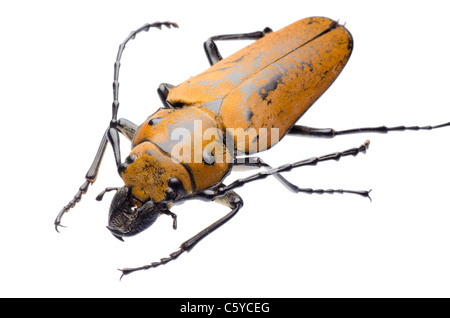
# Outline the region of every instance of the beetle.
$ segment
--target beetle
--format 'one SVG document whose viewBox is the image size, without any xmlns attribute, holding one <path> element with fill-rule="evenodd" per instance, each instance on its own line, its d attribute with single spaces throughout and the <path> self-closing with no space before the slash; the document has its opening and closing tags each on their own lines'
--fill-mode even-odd
<svg viewBox="0 0 450 318">
<path fill-rule="evenodd" d="M 353 49 L 353 40 L 349 31 L 336 21 L 323 17 L 310 17 L 296 22 L 276 32 L 268 28 L 256 32 L 212 36 L 203 45 L 211 68 L 176 86 L 164 83 L 156 90 L 163 105 L 139 126 L 126 119 L 118 119 L 119 102 L 118 98 L 120 61 L 127 43 L 138 34 L 151 28 L 178 27 L 174 22 L 158 22 L 147 24 L 132 32 L 119 47 L 114 69 L 112 118 L 103 136 L 96 155 L 82 185 L 72 200 L 61 211 L 54 222 L 57 232 L 63 215 L 79 202 L 97 176 L 107 144 L 111 144 L 118 172 L 125 186 L 107 188 L 96 197 L 100 201 L 107 192 L 116 191 L 111 203 L 107 227 L 117 239 L 139 234 L 153 224 L 159 216 L 164 214 L 173 218 L 173 229 L 177 228 L 177 216 L 169 210 L 173 205 L 194 199 L 216 202 L 229 207 L 230 212 L 182 244 L 179 249 L 160 261 L 139 267 L 122 269 L 122 276 L 137 271 L 156 267 L 176 259 L 183 253 L 190 250 L 205 237 L 231 219 L 243 207 L 243 199 L 233 190 L 250 182 L 274 176 L 290 190 L 297 193 L 348 193 L 370 198 L 369 191 L 334 189 L 320 189 L 298 188 L 279 174 L 292 169 L 364 153 L 369 145 L 369 140 L 358 147 L 273 168 L 261 159 L 250 155 L 272 148 L 286 135 L 295 135 L 331 138 L 341 135 L 361 133 L 381 133 L 410 130 L 428 130 L 450 126 L 450 122 L 434 126 L 369 127 L 341 130 L 314 128 L 296 125 L 297 121 L 337 78 L 349 59 Z M 223 60 L 215 41 L 237 40 L 256 40 L 251 44 Z M 225 185 L 223 181 L 235 167 L 266 168 L 261 172 Z M 131 151 L 123 163 L 121 159 L 119 133 L 131 141 Z"/>
</svg>

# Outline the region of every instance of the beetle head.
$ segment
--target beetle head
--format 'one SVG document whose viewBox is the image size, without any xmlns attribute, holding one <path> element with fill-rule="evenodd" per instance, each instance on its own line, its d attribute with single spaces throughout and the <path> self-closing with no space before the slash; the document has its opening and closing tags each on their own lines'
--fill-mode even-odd
<svg viewBox="0 0 450 318">
<path fill-rule="evenodd" d="M 137 201 L 133 199 L 131 195 L 131 190 L 129 186 L 124 186 L 118 189 L 111 203 L 109 214 L 108 228 L 116 238 L 122 240 L 122 237 L 133 236 L 145 230 L 153 224 L 161 213 L 169 211 L 165 203 L 156 203 L 150 200 L 138 207 L 135 203 Z"/>
</svg>

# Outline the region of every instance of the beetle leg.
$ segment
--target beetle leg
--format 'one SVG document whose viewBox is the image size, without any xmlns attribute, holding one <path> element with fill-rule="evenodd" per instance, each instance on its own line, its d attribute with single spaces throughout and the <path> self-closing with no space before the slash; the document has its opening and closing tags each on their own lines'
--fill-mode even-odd
<svg viewBox="0 0 450 318">
<path fill-rule="evenodd" d="M 130 141 L 133 139 L 136 132 L 138 128 L 138 126 L 127 119 L 121 118 L 114 127 L 115 128 L 121 133 Z"/>
<path fill-rule="evenodd" d="M 175 87 L 174 85 L 165 83 L 161 83 L 163 84 L 160 84 L 157 90 L 157 92 L 165 108 L 173 108 L 173 106 L 167 101 L 167 97 L 171 89 Z"/>
<path fill-rule="evenodd" d="M 211 66 L 223 59 L 219 51 L 215 42 L 213 41 L 222 40 L 255 40 L 259 39 L 263 37 L 268 33 L 272 32 L 271 28 L 266 27 L 263 31 L 258 31 L 249 33 L 235 34 L 230 34 L 213 36 L 204 42 L 204 49 L 207 56 L 209 62 Z"/>
<path fill-rule="evenodd" d="M 216 198 L 227 194 L 228 192 L 240 187 L 250 182 L 266 178 L 269 176 L 278 174 L 283 172 L 287 172 L 295 168 L 306 166 L 317 165 L 317 163 L 332 160 L 338 160 L 342 157 L 351 155 L 355 156 L 362 152 L 364 153 L 367 150 L 369 145 L 368 139 L 364 144 L 357 148 L 352 148 L 345 151 L 333 153 L 319 157 L 315 157 L 290 164 L 286 164 L 278 167 L 255 174 L 243 179 L 239 179 L 227 186 L 221 186 L 214 189 L 208 189 L 195 194 L 194 198 L 209 200 L 216 199 Z M 348 193 L 357 194 L 370 199 L 369 195 L 370 191 L 361 191 L 337 189 L 320 189 L 300 188 L 296 187 L 295 191 L 311 194 L 322 194 L 326 193 L 330 194 L 339 193 Z"/>
<path fill-rule="evenodd" d="M 234 163 L 233 164 L 233 170 L 235 167 L 240 168 L 242 167 L 247 168 L 259 168 L 264 167 L 267 169 L 272 169 L 272 167 L 261 159 L 262 158 L 256 157 L 245 157 L 243 158 L 236 158 Z M 281 175 L 279 174 L 275 174 L 274 177 L 280 182 L 289 190 L 295 193 L 298 193 L 297 189 L 299 189 L 298 187 L 287 180 Z"/>
<path fill-rule="evenodd" d="M 219 203 L 231 208 L 231 211 L 223 217 L 216 221 L 200 232 L 196 235 L 181 244 L 180 248 L 175 252 L 171 253 L 168 258 L 163 258 L 159 261 L 146 265 L 140 267 L 120 269 L 122 273 L 122 277 L 136 271 L 145 270 L 159 266 L 167 263 L 174 260 L 179 257 L 182 253 L 191 251 L 195 245 L 211 233 L 230 220 L 234 216 L 235 216 L 240 209 L 243 205 L 243 200 L 233 191 L 229 191 L 227 194 L 219 198 L 215 198 L 213 202 Z"/>
<path fill-rule="evenodd" d="M 56 231 L 58 231 L 58 226 L 61 226 L 61 220 L 63 215 L 72 208 L 81 200 L 82 195 L 86 193 L 90 184 L 94 183 L 97 177 L 99 169 L 109 140 L 111 142 L 116 161 L 120 166 L 120 154 L 118 132 L 120 132 L 130 140 L 132 139 L 137 128 L 135 124 L 125 119 L 119 119 L 107 129 L 103 136 L 95 157 L 85 177 L 86 181 L 82 185 L 74 197 L 59 213 L 54 222 Z"/>
<path fill-rule="evenodd" d="M 332 138 L 339 135 L 346 135 L 360 133 L 386 133 L 394 131 L 408 131 L 429 130 L 441 128 L 450 126 L 450 122 L 449 122 L 438 125 L 432 126 L 404 126 L 388 127 L 384 126 L 374 127 L 370 127 L 356 128 L 344 130 L 337 130 L 330 128 L 315 128 L 297 125 L 293 126 L 288 133 L 290 135 L 295 135 L 315 137 L 319 137 Z"/>
</svg>

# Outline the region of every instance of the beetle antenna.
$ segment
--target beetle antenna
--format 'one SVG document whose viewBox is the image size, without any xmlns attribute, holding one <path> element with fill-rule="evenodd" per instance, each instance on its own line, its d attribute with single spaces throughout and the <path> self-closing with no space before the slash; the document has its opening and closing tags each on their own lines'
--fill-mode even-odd
<svg viewBox="0 0 450 318">
<path fill-rule="evenodd" d="M 118 96 L 119 84 L 118 80 L 120 67 L 120 62 L 122 55 L 127 43 L 131 40 L 135 38 L 137 34 L 143 31 L 148 32 L 149 28 L 155 27 L 159 29 L 163 26 L 169 28 L 173 27 L 178 29 L 178 24 L 176 23 L 165 21 L 167 22 L 157 22 L 149 24 L 148 23 L 144 25 L 138 29 L 130 33 L 130 34 L 119 47 L 117 56 L 116 61 L 114 65 L 114 72 L 113 93 L 112 116 L 112 122 L 115 122 L 117 120 L 117 116 L 119 105 Z"/>
</svg>

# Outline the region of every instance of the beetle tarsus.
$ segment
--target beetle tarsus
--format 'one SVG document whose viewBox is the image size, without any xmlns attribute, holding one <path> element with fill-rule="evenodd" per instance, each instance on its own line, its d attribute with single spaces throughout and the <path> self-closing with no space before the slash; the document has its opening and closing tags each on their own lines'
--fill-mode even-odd
<svg viewBox="0 0 450 318">
<path fill-rule="evenodd" d="M 74 197 L 59 213 L 56 218 L 54 222 L 55 228 L 55 230 L 59 233 L 58 227 L 66 227 L 62 225 L 61 224 L 61 220 L 64 214 L 67 212 L 77 204 L 81 199 L 82 195 L 86 193 L 90 184 L 92 184 L 92 182 L 88 180 L 79 188 L 79 190 Z"/>
<path fill-rule="evenodd" d="M 176 259 L 184 252 L 186 252 L 181 248 L 175 252 L 171 253 L 168 258 L 161 258 L 159 262 L 154 262 L 148 265 L 140 266 L 142 267 L 131 268 L 119 269 L 122 273 L 120 280 L 126 275 L 128 275 L 134 272 L 144 270 L 149 270 L 147 269 L 158 267 L 158 266 L 167 264 L 167 263 Z"/>
</svg>

